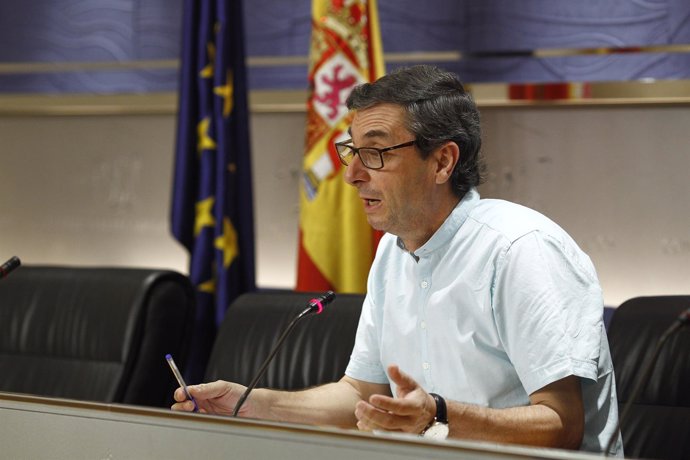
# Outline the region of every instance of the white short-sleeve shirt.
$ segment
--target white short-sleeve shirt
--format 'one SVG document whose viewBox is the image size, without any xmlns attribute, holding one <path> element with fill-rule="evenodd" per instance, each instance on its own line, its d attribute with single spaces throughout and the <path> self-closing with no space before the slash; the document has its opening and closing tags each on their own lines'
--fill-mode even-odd
<svg viewBox="0 0 690 460">
<path fill-rule="evenodd" d="M 395 236 L 388 234 L 382 238 L 369 276 L 367 293 L 346 375 L 362 381 L 390 384 L 394 395 L 396 386 L 386 376 L 387 365 L 396 364 L 429 391 L 441 394 L 447 399 L 494 408 L 504 408 L 529 405 L 529 394 L 555 381 L 571 375 L 581 377 L 585 410 L 585 431 L 582 450 L 602 452 L 618 419 L 614 376 L 603 320 L 603 299 L 595 270 L 589 258 L 561 228 L 544 216 L 526 207 L 500 200 L 480 200 L 478 192 L 474 190 L 467 193 L 437 232 L 412 255 Z M 620 438 L 612 454 L 623 455 Z"/>
</svg>

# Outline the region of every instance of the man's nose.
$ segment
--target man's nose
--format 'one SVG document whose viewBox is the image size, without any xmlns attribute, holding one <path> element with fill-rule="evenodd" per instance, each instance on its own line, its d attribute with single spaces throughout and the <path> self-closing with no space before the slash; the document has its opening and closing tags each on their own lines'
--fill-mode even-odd
<svg viewBox="0 0 690 460">
<path fill-rule="evenodd" d="M 359 155 L 354 155 L 348 166 L 345 167 L 344 175 L 344 179 L 349 185 L 354 185 L 358 182 L 365 181 L 368 176 L 367 168 L 363 164 L 360 159 Z"/>
</svg>

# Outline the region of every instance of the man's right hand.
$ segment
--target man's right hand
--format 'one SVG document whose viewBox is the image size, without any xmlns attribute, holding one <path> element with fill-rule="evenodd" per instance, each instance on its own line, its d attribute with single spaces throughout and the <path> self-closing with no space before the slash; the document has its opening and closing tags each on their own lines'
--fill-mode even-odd
<svg viewBox="0 0 690 460">
<path fill-rule="evenodd" d="M 226 381 L 219 380 L 214 382 L 195 385 L 189 385 L 187 388 L 190 394 L 196 401 L 200 412 L 205 413 L 223 415 L 231 415 L 237 402 L 246 389 L 244 386 Z M 171 406 L 172 410 L 193 412 L 194 408 L 193 402 L 187 398 L 183 388 L 177 388 L 174 393 L 174 398 L 177 402 Z M 252 417 L 252 407 L 249 398 L 241 408 L 238 415 L 242 417 Z"/>
</svg>

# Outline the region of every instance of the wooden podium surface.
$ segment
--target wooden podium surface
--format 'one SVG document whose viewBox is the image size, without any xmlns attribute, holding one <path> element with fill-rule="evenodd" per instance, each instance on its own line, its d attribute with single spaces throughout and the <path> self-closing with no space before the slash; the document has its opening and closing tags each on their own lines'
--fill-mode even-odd
<svg viewBox="0 0 690 460">
<path fill-rule="evenodd" d="M 432 441 L 406 435 L 374 435 L 351 430 L 174 412 L 169 410 L 124 405 L 104 404 L 0 392 L 0 458 L 139 459 L 277 459 L 284 460 L 321 458 L 329 460 L 342 460 L 426 458 L 435 459 L 571 459 L 594 460 L 602 457 L 577 452 L 548 449 L 525 448 L 516 446 L 456 441 Z"/>
</svg>

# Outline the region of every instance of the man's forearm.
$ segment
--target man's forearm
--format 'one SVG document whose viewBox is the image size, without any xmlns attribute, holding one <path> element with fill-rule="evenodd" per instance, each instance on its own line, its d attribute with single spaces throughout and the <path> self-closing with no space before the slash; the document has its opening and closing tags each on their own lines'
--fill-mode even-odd
<svg viewBox="0 0 690 460">
<path fill-rule="evenodd" d="M 584 409 L 581 396 L 580 379 L 572 375 L 552 383 L 531 394 L 529 406 L 500 409 L 494 409 L 454 402 L 448 403 L 448 408 L 450 435 L 459 438 L 514 443 L 538 446 L 572 449 L 579 449 L 582 442 L 584 431 Z"/>
<path fill-rule="evenodd" d="M 549 407 L 541 405 L 534 405 L 504 409 L 494 409 L 448 401 L 449 426 L 450 430 L 449 436 L 457 438 L 498 442 L 502 442 L 537 446 L 576 449 L 580 447 L 582 436 L 580 429 L 565 426 L 559 415 Z"/>
<path fill-rule="evenodd" d="M 250 397 L 259 418 L 273 420 L 320 425 L 329 425 L 350 428 L 356 427 L 355 406 L 360 399 L 368 397 L 371 392 L 382 390 L 376 386 L 369 388 L 370 384 L 358 385 L 350 379 L 345 378 L 340 381 L 296 392 L 261 389 L 256 390 Z"/>
</svg>

